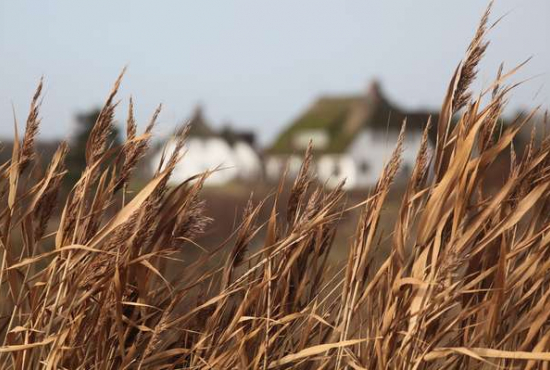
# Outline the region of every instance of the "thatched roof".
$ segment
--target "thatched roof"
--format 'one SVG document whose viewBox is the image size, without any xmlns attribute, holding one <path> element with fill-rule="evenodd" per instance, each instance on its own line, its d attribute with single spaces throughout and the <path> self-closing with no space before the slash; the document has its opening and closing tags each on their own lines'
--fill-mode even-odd
<svg viewBox="0 0 550 370">
<path fill-rule="evenodd" d="M 304 148 L 296 148 L 293 144 L 293 137 L 301 131 L 314 130 L 324 130 L 329 136 L 328 145 L 321 149 L 317 148 L 317 152 L 336 153 L 345 151 L 359 132 L 366 127 L 371 127 L 375 129 L 395 131 L 399 130 L 406 116 L 408 123 L 408 130 L 422 130 L 431 114 L 433 120 L 437 121 L 436 114 L 428 112 L 408 112 L 393 104 L 384 95 L 379 85 L 375 80 L 364 95 L 350 96 L 326 96 L 319 99 L 283 131 L 267 151 L 272 154 L 288 154 L 302 151 Z"/>
<path fill-rule="evenodd" d="M 212 128 L 207 119 L 206 119 L 201 106 L 197 106 L 188 122 L 190 126 L 189 133 L 189 137 L 197 137 L 202 138 L 217 137 L 222 139 L 232 146 L 238 142 L 245 142 L 252 146 L 255 146 L 255 136 L 252 131 L 238 130 L 233 127 L 230 123 L 227 123 L 219 130 Z"/>
<path fill-rule="evenodd" d="M 201 106 L 197 106 L 188 122 L 190 126 L 189 137 L 206 137 L 217 136 L 214 130 L 209 125 L 204 117 L 203 111 Z"/>
</svg>

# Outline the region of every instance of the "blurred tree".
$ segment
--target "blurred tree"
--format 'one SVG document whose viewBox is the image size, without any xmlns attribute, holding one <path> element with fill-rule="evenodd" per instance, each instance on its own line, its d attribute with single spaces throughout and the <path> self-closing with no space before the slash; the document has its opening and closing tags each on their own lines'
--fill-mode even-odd
<svg viewBox="0 0 550 370">
<path fill-rule="evenodd" d="M 67 176 L 72 186 L 80 176 L 86 165 L 86 160 L 85 156 L 86 150 L 86 144 L 92 130 L 101 112 L 101 108 L 94 108 L 89 111 L 78 113 L 75 118 L 76 127 L 72 138 L 70 142 L 70 150 L 67 157 L 67 164 L 68 172 Z M 108 145 L 115 146 L 120 145 L 119 128 L 114 124 L 108 140 Z"/>
</svg>

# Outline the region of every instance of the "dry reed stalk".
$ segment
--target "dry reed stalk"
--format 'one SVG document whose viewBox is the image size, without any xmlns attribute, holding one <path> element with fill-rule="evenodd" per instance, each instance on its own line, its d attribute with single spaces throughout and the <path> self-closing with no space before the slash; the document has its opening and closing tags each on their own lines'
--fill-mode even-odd
<svg viewBox="0 0 550 370">
<path fill-rule="evenodd" d="M 381 238 L 380 216 L 399 165 L 405 132 L 403 128 L 395 150 L 370 196 L 360 205 L 362 212 L 343 268 L 328 261 L 340 218 L 344 213 L 342 185 L 329 192 L 316 184 L 311 173 L 313 151 L 309 148 L 283 214 L 278 213 L 283 180 L 272 199 L 249 204 L 233 237 L 219 247 L 203 248 L 204 254 L 186 266 L 177 257 L 211 221 L 204 216 L 200 190 L 209 173 L 201 174 L 172 189 L 166 183 L 182 153 L 188 128 L 179 131 L 176 149 L 142 190 L 126 201 L 118 202 L 115 194 L 121 190 L 124 196 L 133 169 L 146 152 L 158 109 L 143 134 L 139 136 L 130 100 L 126 142 L 119 148 L 109 148 L 107 141 L 116 105 L 114 101 L 121 79 L 117 79 L 87 144 L 87 168 L 65 200 L 56 195 L 65 171 L 66 144 L 62 144 L 42 176 L 24 176 L 26 171 L 38 171 L 33 145 L 38 128 L 40 83 L 32 102 L 26 131 L 21 144 L 17 132 L 11 161 L 0 166 L 0 242 L 1 264 L 0 369 L 331 369 L 550 368 L 550 136 L 531 141 L 523 155 L 516 155 L 511 142 L 531 116 L 524 117 L 503 130 L 499 118 L 512 88 L 502 85 L 512 73 L 499 70 L 493 88 L 474 99 L 468 91 L 487 44 L 484 40 L 489 14 L 488 10 L 448 89 L 438 124 L 438 141 L 432 157 L 428 145 L 429 122 L 391 234 L 391 251 L 380 263 L 375 259 Z M 511 156 L 510 175 L 498 191 L 486 190 L 487 174 L 499 156 Z M 54 234 L 44 234 L 55 206 L 62 210 L 61 218 L 53 220 Z M 270 216 L 264 224 L 257 221 L 261 209 L 271 205 Z M 105 162 L 118 152 L 118 158 L 105 168 Z M 15 245 L 16 236 L 22 235 L 21 249 Z"/>
</svg>

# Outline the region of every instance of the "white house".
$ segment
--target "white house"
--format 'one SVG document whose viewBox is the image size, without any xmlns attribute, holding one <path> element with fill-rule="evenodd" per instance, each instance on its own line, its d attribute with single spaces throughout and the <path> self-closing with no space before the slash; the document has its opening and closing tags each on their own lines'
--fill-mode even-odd
<svg viewBox="0 0 550 370">
<path fill-rule="evenodd" d="M 202 110 L 199 106 L 195 111 L 189 123 L 191 125 L 188 138 L 183 149 L 184 155 L 182 159 L 177 165 L 169 181 L 169 185 L 177 185 L 191 177 L 209 170 L 220 169 L 210 175 L 204 184 L 208 186 L 220 186 L 236 180 L 252 181 L 258 179 L 262 172 L 262 164 L 259 156 L 254 147 L 254 134 L 236 132 L 227 127 L 218 132 L 213 130 L 204 119 Z M 164 148 L 158 151 L 152 158 L 151 165 L 153 170 L 157 169 L 164 151 L 168 157 L 175 149 L 175 143 L 173 139 L 169 139 Z"/>
<path fill-rule="evenodd" d="M 290 176 L 295 176 L 300 168 L 304 152 L 310 140 L 313 144 L 316 161 L 317 178 L 331 188 L 345 178 L 347 189 L 367 188 L 375 184 L 384 166 L 394 149 L 403 120 L 407 116 L 407 126 L 400 175 L 405 175 L 412 170 L 421 141 L 422 133 L 430 115 L 428 112 L 407 112 L 389 102 L 382 93 L 379 84 L 374 81 L 364 95 L 354 96 L 332 96 L 319 98 L 310 108 L 283 131 L 267 151 L 265 165 L 266 174 L 269 179 L 275 180 L 279 178 L 287 165 Z M 437 121 L 436 114 L 432 114 L 432 119 Z"/>
</svg>

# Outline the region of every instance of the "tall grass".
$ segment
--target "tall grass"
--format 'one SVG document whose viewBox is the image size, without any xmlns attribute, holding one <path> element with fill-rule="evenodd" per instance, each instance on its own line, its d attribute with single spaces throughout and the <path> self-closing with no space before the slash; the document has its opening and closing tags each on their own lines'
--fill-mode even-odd
<svg viewBox="0 0 550 370">
<path fill-rule="evenodd" d="M 178 147 L 142 190 L 132 195 L 126 189 L 133 170 L 146 152 L 158 110 L 142 134 L 137 133 L 131 102 L 127 123 L 127 139 L 120 148 L 111 148 L 107 141 L 113 122 L 120 77 L 108 98 L 86 146 L 86 168 L 68 195 L 59 200 L 58 193 L 65 171 L 66 143 L 62 144 L 42 174 L 33 145 L 39 126 L 40 85 L 32 101 L 24 135 L 20 141 L 16 129 L 12 160 L 0 166 L 1 334 L 0 369 L 335 369 L 550 368 L 550 325 L 550 137 L 531 142 L 523 154 L 516 154 L 511 143 L 529 116 L 505 128 L 498 121 L 512 88 L 504 84 L 514 71 L 500 71 L 490 88 L 474 96 L 469 90 L 485 48 L 488 10 L 463 60 L 456 69 L 443 102 L 438 122 L 432 122 L 438 134 L 435 150 L 428 150 L 429 123 L 391 233 L 382 236 L 379 219 L 400 164 L 405 124 L 393 154 L 368 198 L 356 206 L 345 206 L 341 186 L 329 192 L 318 186 L 311 174 L 312 154 L 308 151 L 283 214 L 279 212 L 284 180 L 272 196 L 259 204 L 249 204 L 233 236 L 221 246 L 197 246 L 194 241 L 211 220 L 204 217 L 200 191 L 208 172 L 170 189 L 166 183 L 182 152 L 187 130 L 178 132 Z M 346 261 L 341 266 L 328 260 L 339 221 L 352 208 L 362 210 Z M 512 160 L 505 184 L 496 191 L 485 190 L 486 175 L 498 156 L 508 153 Z M 383 239 L 392 241 L 389 256 L 380 261 L 377 249 Z M 180 261 L 186 249 L 205 249 L 195 261 Z M 271 215 L 265 224 L 257 219 L 261 207 L 271 207 Z M 62 215 L 50 221 L 54 211 Z"/>
</svg>

